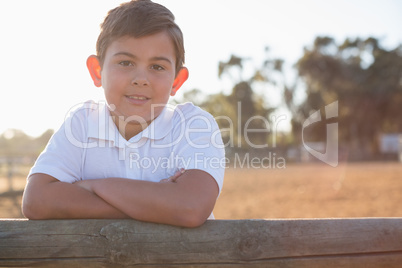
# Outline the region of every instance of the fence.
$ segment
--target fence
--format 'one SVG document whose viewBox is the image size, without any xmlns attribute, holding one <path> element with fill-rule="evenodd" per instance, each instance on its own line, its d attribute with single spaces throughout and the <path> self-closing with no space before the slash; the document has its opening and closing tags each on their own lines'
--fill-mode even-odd
<svg viewBox="0 0 402 268">
<path fill-rule="evenodd" d="M 208 221 L 200 227 L 192 229 L 127 220 L 57 220 L 37 221 L 0 219 L 0 267 L 110 267 L 159 267 L 163 265 L 170 267 L 294 267 L 300 268 L 325 267 L 343 268 L 348 267 L 402 267 L 402 218 L 356 218 L 352 219 L 256 220 L 222 220 Z"/>
</svg>

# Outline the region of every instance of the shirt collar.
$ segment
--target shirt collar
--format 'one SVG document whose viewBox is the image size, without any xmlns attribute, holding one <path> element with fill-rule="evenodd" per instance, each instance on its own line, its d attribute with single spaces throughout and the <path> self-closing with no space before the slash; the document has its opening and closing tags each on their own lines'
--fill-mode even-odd
<svg viewBox="0 0 402 268">
<path fill-rule="evenodd" d="M 94 112 L 90 112 L 88 126 L 88 137 L 103 140 L 112 141 L 118 147 L 124 146 L 127 142 L 120 134 L 111 117 L 111 115 L 107 105 L 105 102 L 100 102 L 93 108 Z M 150 139 L 157 140 L 162 139 L 170 133 L 173 127 L 173 123 L 172 120 L 175 109 L 174 105 L 167 104 L 157 118 L 155 118 L 147 128 L 137 135 L 131 138 L 128 142 L 130 143 L 139 141 L 143 137 Z"/>
<path fill-rule="evenodd" d="M 106 103 L 104 102 L 99 102 L 93 112 L 89 114 L 88 127 L 88 137 L 103 140 L 107 140 L 111 141 L 116 142 L 118 135 L 118 131 L 111 117 L 111 115 Z"/>
<path fill-rule="evenodd" d="M 145 137 L 149 139 L 157 140 L 162 139 L 168 135 L 171 132 L 173 125 L 172 119 L 173 117 L 175 106 L 168 104 L 167 104 L 162 111 L 158 117 L 154 119 L 148 127 L 138 135 L 142 134 L 142 137 Z"/>
</svg>

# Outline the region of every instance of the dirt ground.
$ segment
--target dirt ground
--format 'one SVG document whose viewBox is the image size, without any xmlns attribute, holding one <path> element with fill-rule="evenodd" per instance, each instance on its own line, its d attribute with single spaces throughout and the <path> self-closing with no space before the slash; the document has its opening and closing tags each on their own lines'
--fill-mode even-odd
<svg viewBox="0 0 402 268">
<path fill-rule="evenodd" d="M 371 162 L 369 163 L 343 163 L 335 168 L 322 164 L 289 164 L 283 169 L 274 168 L 270 169 L 240 169 L 228 168 L 226 172 L 223 190 L 215 207 L 214 214 L 217 219 L 275 218 L 321 218 L 344 217 L 402 217 L 402 211 L 400 205 L 402 201 L 402 164 L 394 162 L 387 163 Z M 19 218 L 23 217 L 20 209 L 22 193 L 25 183 L 25 176 L 20 176 L 13 179 L 14 192 L 8 192 L 9 184 L 6 178 L 0 176 L 0 218 Z"/>
</svg>

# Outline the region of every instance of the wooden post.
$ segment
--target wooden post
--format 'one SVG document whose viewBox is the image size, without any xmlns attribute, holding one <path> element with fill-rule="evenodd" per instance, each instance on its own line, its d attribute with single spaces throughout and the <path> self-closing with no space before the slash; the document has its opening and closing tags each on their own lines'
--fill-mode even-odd
<svg viewBox="0 0 402 268">
<path fill-rule="evenodd" d="M 14 190 L 13 183 L 13 179 L 15 171 L 15 164 L 13 159 L 9 159 L 7 163 L 8 163 L 7 168 L 8 166 L 7 175 L 9 187 L 9 192 L 13 192 Z"/>
<path fill-rule="evenodd" d="M 402 218 L 355 218 L 351 219 L 252 220 L 222 220 L 208 221 L 200 227 L 192 229 L 127 220 L 55 220 L 37 221 L 0 219 L 0 267 L 103 267 L 159 267 L 163 265 L 170 267 L 294 267 L 302 268 L 327 267 L 345 268 L 396 267 L 402 267 Z"/>
</svg>

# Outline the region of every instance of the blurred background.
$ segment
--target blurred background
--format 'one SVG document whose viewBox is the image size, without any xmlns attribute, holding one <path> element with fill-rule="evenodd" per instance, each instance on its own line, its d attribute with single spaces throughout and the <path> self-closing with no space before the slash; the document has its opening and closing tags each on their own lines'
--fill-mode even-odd
<svg viewBox="0 0 402 268">
<path fill-rule="evenodd" d="M 185 36 L 186 64 L 190 71 L 190 78 L 170 103 L 190 101 L 210 112 L 218 122 L 225 142 L 228 166 L 223 190 L 215 210 L 216 218 L 361 217 L 400 216 L 402 160 L 402 33 L 401 2 L 396 0 L 371 1 L 269 1 L 238 1 L 208 0 L 202 1 L 154 0 L 170 8 Z M 0 45 L 1 104 L 0 109 L 0 217 L 22 217 L 19 207 L 27 173 L 53 133 L 62 123 L 70 108 L 89 99 L 103 100 L 103 91 L 93 86 L 85 65 L 86 58 L 94 52 L 100 24 L 107 12 L 123 1 L 72 1 L 64 2 L 44 0 L 34 1 L 0 1 L 0 25 L 2 41 Z M 335 116 L 329 116 L 328 105 L 337 103 Z M 321 118 L 314 123 L 309 123 L 314 113 Z M 325 160 L 325 154 L 333 160 L 329 166 Z M 337 143 L 327 150 L 330 140 Z"/>
</svg>

